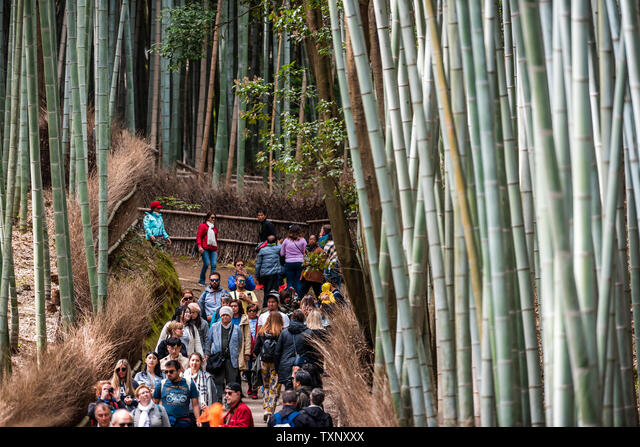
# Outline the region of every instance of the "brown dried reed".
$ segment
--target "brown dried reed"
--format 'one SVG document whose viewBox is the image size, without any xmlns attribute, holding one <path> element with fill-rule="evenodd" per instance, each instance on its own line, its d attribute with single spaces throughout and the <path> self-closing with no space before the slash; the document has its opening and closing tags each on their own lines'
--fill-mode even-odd
<svg viewBox="0 0 640 447">
<path fill-rule="evenodd" d="M 68 426 L 77 424 L 86 414 L 87 405 L 95 399 L 94 384 L 99 380 L 108 379 L 117 360 L 125 357 L 134 365 L 149 330 L 151 317 L 157 304 L 136 277 L 130 280 L 110 281 L 106 311 L 95 317 L 84 317 L 72 331 L 63 333 L 61 341 L 49 345 L 39 368 L 34 357 L 19 374 L 13 375 L 0 385 L 0 426 Z"/>
<path fill-rule="evenodd" d="M 153 158 L 152 153 L 144 140 L 132 135 L 126 130 L 112 131 L 112 149 L 108 157 L 108 214 L 110 215 L 123 199 L 127 197 L 134 188 L 141 189 L 140 185 L 147 182 L 153 170 Z M 68 206 L 72 264 L 74 279 L 74 287 L 77 304 L 81 311 L 90 307 L 90 291 L 88 281 L 80 208 L 75 200 L 68 200 Z M 98 183 L 97 174 L 94 170 L 89 177 L 87 183 L 94 241 L 97 237 L 98 207 Z M 123 207 L 116 215 L 110 226 L 110 230 L 115 227 L 119 229 L 128 227 L 138 215 L 135 207 Z M 120 235 L 110 231 L 109 242 L 113 243 Z"/>
<path fill-rule="evenodd" d="M 393 405 L 386 378 L 372 372 L 372 352 L 368 347 L 363 333 L 359 327 L 354 312 L 348 307 L 337 307 L 331 316 L 331 324 L 326 341 L 313 340 L 312 342 L 324 358 L 325 369 L 329 377 L 322 382 L 327 395 L 327 408 L 334 418 L 334 424 L 341 426 L 375 426 L 392 427 L 399 426 L 393 411 Z"/>
</svg>

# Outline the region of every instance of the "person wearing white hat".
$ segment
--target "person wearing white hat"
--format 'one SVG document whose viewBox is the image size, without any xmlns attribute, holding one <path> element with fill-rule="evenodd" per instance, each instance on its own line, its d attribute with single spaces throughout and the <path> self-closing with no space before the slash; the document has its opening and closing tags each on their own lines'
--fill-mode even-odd
<svg viewBox="0 0 640 447">
<path fill-rule="evenodd" d="M 215 385 L 218 390 L 224 390 L 226 385 L 236 380 L 238 373 L 238 362 L 239 350 L 242 344 L 242 335 L 239 329 L 234 330 L 234 326 L 231 320 L 233 312 L 230 306 L 222 306 L 219 311 L 220 321 L 212 325 L 209 331 L 210 351 L 205 353 L 212 356 L 220 352 L 223 360 L 222 365 L 217 370 L 213 372 Z M 218 396 L 218 401 L 221 402 L 222 396 L 220 392 Z"/>
</svg>

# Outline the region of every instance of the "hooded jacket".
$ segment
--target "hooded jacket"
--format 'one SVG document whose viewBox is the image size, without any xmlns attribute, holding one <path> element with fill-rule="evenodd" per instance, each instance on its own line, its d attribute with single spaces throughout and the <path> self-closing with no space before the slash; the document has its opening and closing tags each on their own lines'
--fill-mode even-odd
<svg viewBox="0 0 640 447">
<path fill-rule="evenodd" d="M 280 253 L 282 246 L 274 242 L 263 247 L 258 253 L 257 257 L 255 273 L 258 278 L 274 275 L 279 275 L 283 273 L 283 267 L 280 263 Z"/>
<path fill-rule="evenodd" d="M 217 246 L 209 246 L 207 243 L 208 227 L 207 223 L 203 223 L 199 225 L 197 231 L 196 242 L 198 247 L 202 247 L 205 250 L 213 251 L 217 251 Z M 213 229 L 215 236 L 217 242 L 218 239 L 218 230 L 214 225 Z"/>
<path fill-rule="evenodd" d="M 305 355 L 308 350 L 305 336 L 311 335 L 311 331 L 307 328 L 305 324 L 291 319 L 290 325 L 283 330 L 277 342 L 275 355 L 276 359 L 276 367 L 278 374 L 278 383 L 285 383 L 291 379 L 292 368 L 296 357 L 296 352 L 300 355 Z"/>
<path fill-rule="evenodd" d="M 155 213 L 145 212 L 145 215 L 143 219 L 143 225 L 145 232 L 145 236 L 146 240 L 150 240 L 150 236 L 163 236 L 165 239 L 169 237 L 165 229 L 162 215 L 159 213 Z"/>
<path fill-rule="evenodd" d="M 293 422 L 295 427 L 333 427 L 332 417 L 328 413 L 324 412 L 322 408 L 318 406 L 313 405 L 303 408 Z"/>
</svg>

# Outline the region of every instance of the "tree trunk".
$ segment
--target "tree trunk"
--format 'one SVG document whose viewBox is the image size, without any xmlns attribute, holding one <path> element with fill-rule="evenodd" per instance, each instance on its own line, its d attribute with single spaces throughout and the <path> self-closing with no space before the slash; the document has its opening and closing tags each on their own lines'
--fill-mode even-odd
<svg viewBox="0 0 640 447">
<path fill-rule="evenodd" d="M 373 346 L 375 335 L 375 324 L 374 305 L 370 288 L 363 274 L 363 269 L 356 255 L 358 250 L 350 236 L 349 225 L 344 212 L 344 206 L 338 199 L 337 189 L 340 187 L 329 177 L 323 176 L 321 183 L 325 197 L 325 202 L 332 227 L 332 234 L 345 282 L 349 298 L 353 304 L 359 324 L 365 333 L 368 343 Z M 334 117 L 338 116 L 333 87 L 333 73 L 330 56 L 320 54 L 320 44 L 314 43 L 313 39 L 305 39 L 305 45 L 311 69 L 315 79 L 319 99 L 327 101 L 332 105 L 327 111 L 323 111 L 319 116 L 320 121 L 325 121 Z M 320 12 L 311 7 L 305 1 L 306 22 L 312 34 L 318 32 L 322 23 Z"/>
</svg>

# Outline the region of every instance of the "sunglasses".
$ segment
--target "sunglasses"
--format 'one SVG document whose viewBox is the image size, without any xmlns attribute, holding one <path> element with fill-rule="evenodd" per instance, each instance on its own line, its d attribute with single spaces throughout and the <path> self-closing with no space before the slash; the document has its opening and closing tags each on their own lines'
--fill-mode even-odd
<svg viewBox="0 0 640 447">
<path fill-rule="evenodd" d="M 225 393 L 223 394 L 227 395 L 231 395 L 235 393 L 234 391 L 225 391 Z"/>
<path fill-rule="evenodd" d="M 246 280 L 239 280 L 236 282 L 241 283 L 246 283 Z"/>
<path fill-rule="evenodd" d="M 119 425 L 117 426 L 121 427 L 133 427 L 134 425 L 134 423 L 132 422 L 125 422 L 117 424 Z"/>
<path fill-rule="evenodd" d="M 239 263 L 235 265 L 238 267 L 242 267 L 245 265 L 243 263 Z"/>
<path fill-rule="evenodd" d="M 210 279 L 210 282 L 218 282 L 221 280 L 219 279 Z"/>
<path fill-rule="evenodd" d="M 257 312 L 257 309 L 248 309 L 247 312 Z"/>
<path fill-rule="evenodd" d="M 119 372 L 126 372 L 127 370 L 127 368 L 125 367 L 120 367 L 122 368 L 117 368 L 116 371 Z"/>
<path fill-rule="evenodd" d="M 174 369 L 171 370 L 166 370 L 166 373 L 168 374 L 172 374 L 177 371 Z"/>
</svg>

